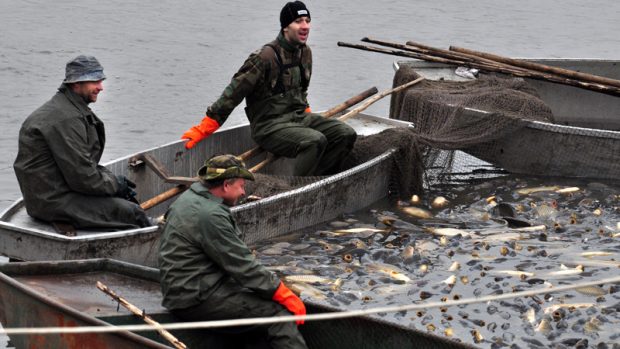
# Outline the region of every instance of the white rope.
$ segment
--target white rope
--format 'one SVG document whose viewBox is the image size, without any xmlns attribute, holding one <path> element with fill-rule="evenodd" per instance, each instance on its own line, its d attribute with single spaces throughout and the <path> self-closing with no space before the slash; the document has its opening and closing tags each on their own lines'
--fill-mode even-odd
<svg viewBox="0 0 620 349">
<path fill-rule="evenodd" d="M 399 306 L 381 307 L 368 309 L 318 314 L 311 314 L 303 316 L 291 316 L 269 317 L 211 321 L 160 324 L 164 329 L 171 330 L 206 328 L 214 328 L 235 326 L 267 324 L 300 320 L 310 321 L 329 320 L 361 316 L 381 313 L 385 313 L 453 306 L 487 302 L 520 297 L 531 296 L 539 294 L 560 292 L 579 288 L 603 284 L 620 282 L 620 276 L 587 282 L 579 284 L 524 291 L 506 294 L 464 299 L 455 301 L 437 302 Z M 125 325 L 123 326 L 99 326 L 65 327 L 27 328 L 5 328 L 4 332 L 8 335 L 21 334 L 48 334 L 71 333 L 101 333 L 127 331 L 154 331 L 154 327 L 150 325 Z"/>
</svg>

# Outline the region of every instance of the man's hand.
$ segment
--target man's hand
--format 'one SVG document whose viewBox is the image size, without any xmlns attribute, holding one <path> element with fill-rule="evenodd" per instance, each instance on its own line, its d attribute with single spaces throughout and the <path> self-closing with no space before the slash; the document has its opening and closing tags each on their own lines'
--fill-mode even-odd
<svg viewBox="0 0 620 349">
<path fill-rule="evenodd" d="M 135 198 L 137 194 L 133 189 L 136 189 L 136 184 L 128 179 L 127 177 L 120 175 L 116 176 L 118 185 L 118 189 L 115 195 L 116 196 L 133 202 L 137 202 Z"/>
<path fill-rule="evenodd" d="M 207 114 L 202 120 L 200 124 L 193 126 L 183 134 L 181 138 L 189 140 L 185 144 L 185 149 L 190 149 L 194 147 L 197 143 L 206 138 L 216 131 L 220 126 L 217 121 L 211 118 Z"/>
<path fill-rule="evenodd" d="M 299 297 L 298 297 L 288 288 L 281 281 L 280 284 L 273 296 L 273 300 L 279 303 L 285 307 L 292 313 L 295 315 L 306 315 L 306 310 L 305 306 Z M 295 322 L 299 325 L 304 324 L 304 320 L 298 320 Z"/>
</svg>

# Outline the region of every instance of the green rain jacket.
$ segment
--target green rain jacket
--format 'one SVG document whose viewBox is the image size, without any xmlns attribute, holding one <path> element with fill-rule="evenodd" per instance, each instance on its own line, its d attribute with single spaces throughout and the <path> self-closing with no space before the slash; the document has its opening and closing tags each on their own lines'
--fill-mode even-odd
<svg viewBox="0 0 620 349">
<path fill-rule="evenodd" d="M 20 130 L 18 155 L 14 163 L 14 168 L 29 215 L 47 221 L 60 221 L 72 223 L 78 227 L 91 227 L 104 226 L 120 229 L 138 226 L 130 223 L 135 221 L 134 205 L 119 198 L 113 198 L 119 187 L 115 176 L 104 167 L 98 164 L 104 150 L 105 140 L 104 124 L 93 112 L 81 97 L 62 84 L 53 98 L 32 113 L 24 122 Z"/>
<path fill-rule="evenodd" d="M 312 70 L 312 50 L 307 46 L 296 47 L 287 42 L 281 32 L 277 38 L 249 56 L 216 102 L 207 109 L 207 115 L 214 119 L 222 125 L 236 106 L 245 98 L 246 104 L 245 112 L 249 120 L 254 138 L 262 138 L 283 127 L 287 127 L 286 123 L 303 116 L 304 110 L 308 107 L 307 96 L 307 90 Z"/>
<path fill-rule="evenodd" d="M 200 183 L 194 183 L 169 209 L 166 215 L 166 223 L 160 240 L 159 259 L 160 276 L 163 298 L 162 305 L 169 309 L 181 309 L 197 305 L 208 300 L 210 295 L 218 291 L 218 287 L 231 278 L 242 286 L 255 292 L 261 297 L 271 300 L 280 282 L 276 275 L 264 268 L 255 258 L 242 239 L 243 235 L 239 230 L 229 208 L 224 204 L 222 199 L 213 195 Z"/>
</svg>

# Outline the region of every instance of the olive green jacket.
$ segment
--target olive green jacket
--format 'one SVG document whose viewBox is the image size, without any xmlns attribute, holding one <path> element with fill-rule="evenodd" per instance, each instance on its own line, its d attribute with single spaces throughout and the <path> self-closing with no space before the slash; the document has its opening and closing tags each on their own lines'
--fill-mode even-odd
<svg viewBox="0 0 620 349">
<path fill-rule="evenodd" d="M 265 135 L 279 129 L 278 124 L 289 121 L 297 115 L 302 115 L 308 105 L 307 98 L 307 90 L 312 71 L 312 50 L 307 46 L 296 47 L 287 42 L 281 32 L 276 39 L 250 55 L 236 74 L 217 101 L 206 110 L 208 115 L 222 125 L 236 106 L 245 98 L 246 104 L 245 112 L 250 122 L 253 134 Z"/>
<path fill-rule="evenodd" d="M 159 258 L 160 278 L 163 296 L 163 306 L 169 309 L 182 309 L 207 301 L 210 295 L 218 291 L 219 286 L 232 278 L 242 286 L 251 290 L 266 299 L 271 299 L 279 285 L 280 281 L 275 275 L 260 264 L 243 241 L 243 235 L 239 230 L 230 211 L 221 198 L 214 196 L 200 183 L 194 183 L 170 208 L 166 215 L 166 223 L 160 241 Z"/>
<path fill-rule="evenodd" d="M 75 203 L 77 193 L 83 196 L 111 197 L 118 191 L 118 184 L 115 176 L 104 167 L 98 164 L 104 150 L 105 140 L 104 124 L 93 112 L 83 99 L 63 84 L 51 99 L 31 114 L 24 122 L 19 132 L 18 155 L 13 165 L 29 215 L 43 220 L 52 221 L 59 219 L 64 221 L 69 220 L 62 211 L 69 206 L 78 207 L 89 207 L 88 202 Z M 81 219 L 99 221 L 108 219 L 113 221 L 116 215 L 111 212 L 118 209 L 111 206 L 109 211 L 92 209 L 73 213 L 80 215 Z"/>
</svg>

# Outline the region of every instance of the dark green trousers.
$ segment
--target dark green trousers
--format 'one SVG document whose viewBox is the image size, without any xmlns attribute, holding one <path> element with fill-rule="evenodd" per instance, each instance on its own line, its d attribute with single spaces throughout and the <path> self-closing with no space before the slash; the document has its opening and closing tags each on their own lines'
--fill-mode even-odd
<svg viewBox="0 0 620 349">
<path fill-rule="evenodd" d="M 354 130 L 346 124 L 338 120 L 325 118 L 318 114 L 312 113 L 294 117 L 292 120 L 279 124 L 278 129 L 266 135 L 255 136 L 255 141 L 264 149 L 276 155 L 292 158 L 296 158 L 294 174 L 298 176 L 319 175 L 327 175 L 335 173 L 339 170 L 339 165 L 349 153 L 353 147 L 357 136 Z"/>
<path fill-rule="evenodd" d="M 172 310 L 173 314 L 185 321 L 202 321 L 280 316 L 293 315 L 277 302 L 261 298 L 255 293 L 247 289 L 242 288 L 234 282 L 229 282 L 224 284 L 211 294 L 207 300 L 197 306 L 179 310 Z M 261 334 L 271 348 L 307 348 L 305 341 L 299 331 L 295 322 L 284 322 L 251 327 L 233 327 L 218 330 L 215 332 L 231 334 L 240 334 L 249 333 L 245 337 L 249 339 L 255 337 L 257 333 Z"/>
</svg>

